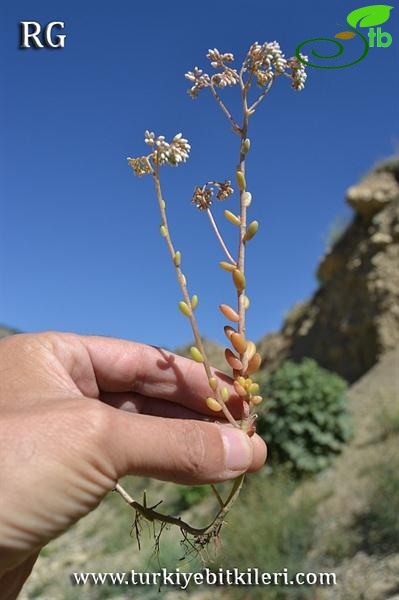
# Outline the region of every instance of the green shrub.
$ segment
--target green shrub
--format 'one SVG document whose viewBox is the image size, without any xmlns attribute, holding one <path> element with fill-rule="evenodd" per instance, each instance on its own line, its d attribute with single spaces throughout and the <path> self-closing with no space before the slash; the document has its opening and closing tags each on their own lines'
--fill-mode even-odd
<svg viewBox="0 0 399 600">
<path fill-rule="evenodd" d="M 178 486 L 178 498 L 175 503 L 175 507 L 177 511 L 187 510 L 188 509 L 202 501 L 203 499 L 209 495 L 210 491 L 210 487 L 206 485 L 202 485 L 198 486 Z"/>
<path fill-rule="evenodd" d="M 261 392 L 265 399 L 263 411 L 260 415 L 257 426 L 258 431 L 268 444 L 271 462 L 287 462 L 297 474 L 315 473 L 327 467 L 332 463 L 334 456 L 340 452 L 351 435 L 350 421 L 345 398 L 346 383 L 342 378 L 318 366 L 314 360 L 304 359 L 299 365 L 288 360 L 274 372 L 261 381 Z"/>
</svg>

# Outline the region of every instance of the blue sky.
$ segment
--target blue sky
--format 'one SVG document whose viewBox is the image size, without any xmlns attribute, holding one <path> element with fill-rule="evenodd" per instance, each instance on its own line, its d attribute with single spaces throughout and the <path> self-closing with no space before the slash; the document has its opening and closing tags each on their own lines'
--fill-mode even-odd
<svg viewBox="0 0 399 600">
<path fill-rule="evenodd" d="M 300 42 L 315 37 L 330 37 L 345 29 L 346 14 L 363 4 L 310 1 L 296 2 L 260 0 L 205 2 L 87 2 L 4 0 L 1 7 L 0 170 L 2 229 L 0 240 L 0 322 L 28 331 L 51 329 L 117 336 L 172 347 L 191 339 L 188 323 L 175 308 L 180 295 L 164 244 L 158 233 L 159 219 L 150 178 L 135 178 L 125 159 L 145 152 L 143 133 L 146 128 L 169 137 L 181 131 L 192 143 L 192 156 L 184 166 L 163 170 L 163 183 L 176 244 L 181 251 L 191 292 L 199 295 L 198 317 L 204 336 L 222 342 L 224 321 L 216 305 L 234 300 L 230 277 L 219 269 L 217 261 L 224 259 L 204 217 L 189 204 L 194 185 L 210 179 L 234 178 L 238 139 L 232 134 L 225 118 L 206 92 L 194 103 L 187 94 L 184 73 L 195 65 L 206 65 L 206 49 L 216 47 L 242 58 L 251 42 L 278 40 L 288 57 Z M 310 69 L 306 91 L 295 93 L 283 78 L 251 122 L 252 147 L 248 162 L 248 182 L 254 198 L 250 216 L 261 221 L 260 231 L 249 247 L 247 275 L 251 307 L 248 313 L 248 334 L 253 340 L 278 327 L 291 304 L 312 294 L 316 286 L 314 274 L 331 222 L 350 213 L 344 202 L 344 192 L 378 160 L 397 151 L 398 133 L 398 8 L 381 28 L 390 32 L 394 39 L 390 48 L 373 48 L 362 62 L 346 69 Z M 18 23 L 23 20 L 65 21 L 66 44 L 63 50 L 22 50 L 18 48 Z M 215 215 L 229 240 L 233 229 L 222 217 L 223 208 L 236 209 L 234 198 L 229 206 L 215 205 Z M 357 39 L 344 42 L 348 57 L 355 56 L 360 46 Z M 321 45 L 318 52 L 328 52 L 328 45 Z M 235 105 L 230 92 L 225 97 Z"/>
</svg>

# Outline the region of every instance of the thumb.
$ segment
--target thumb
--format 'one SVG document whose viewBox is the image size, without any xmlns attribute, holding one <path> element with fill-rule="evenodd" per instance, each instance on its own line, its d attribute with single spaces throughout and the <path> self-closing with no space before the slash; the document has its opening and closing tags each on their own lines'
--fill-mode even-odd
<svg viewBox="0 0 399 600">
<path fill-rule="evenodd" d="M 111 460 L 115 467 L 119 477 L 128 474 L 142 475 L 184 484 L 195 484 L 212 483 L 233 478 L 248 470 L 257 470 L 264 464 L 266 457 L 266 448 L 262 439 L 256 435 L 250 438 L 241 430 L 230 425 L 204 421 L 161 418 L 138 414 L 132 414 L 122 411 L 114 411 L 113 443 L 108 448 Z"/>
</svg>

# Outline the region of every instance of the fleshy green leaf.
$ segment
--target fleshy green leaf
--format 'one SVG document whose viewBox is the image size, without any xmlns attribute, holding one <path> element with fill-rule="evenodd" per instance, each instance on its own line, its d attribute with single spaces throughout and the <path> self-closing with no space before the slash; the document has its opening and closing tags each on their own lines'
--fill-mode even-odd
<svg viewBox="0 0 399 600">
<path fill-rule="evenodd" d="M 394 6 L 382 5 L 372 5 L 370 6 L 362 7 L 351 12 L 347 18 L 347 22 L 353 27 L 373 27 L 385 23 L 389 19 L 390 11 Z"/>
<path fill-rule="evenodd" d="M 346 40 L 354 37 L 357 35 L 352 31 L 345 31 L 338 33 L 333 37 Z"/>
</svg>

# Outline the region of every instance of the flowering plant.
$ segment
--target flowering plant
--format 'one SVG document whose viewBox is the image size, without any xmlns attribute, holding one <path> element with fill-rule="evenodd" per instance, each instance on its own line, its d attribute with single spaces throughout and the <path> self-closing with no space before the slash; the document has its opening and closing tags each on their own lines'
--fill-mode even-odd
<svg viewBox="0 0 399 600">
<path fill-rule="evenodd" d="M 208 88 L 239 138 L 239 156 L 236 171 L 236 181 L 239 192 L 239 214 L 226 209 L 223 216 L 238 229 L 238 253 L 235 257 L 227 246 L 217 226 L 211 207 L 215 196 L 218 201 L 226 201 L 234 192 L 231 181 L 210 181 L 195 187 L 191 202 L 206 215 L 227 259 L 219 263 L 221 268 L 231 274 L 236 296 L 236 307 L 220 303 L 219 310 L 230 323 L 223 327 L 230 346 L 225 349 L 225 359 L 232 372 L 235 393 L 243 399 L 244 410 L 239 421 L 234 418 L 229 409 L 229 391 L 213 375 L 200 334 L 195 310 L 198 304 L 198 295 L 190 295 L 187 280 L 182 269 L 182 253 L 175 248 L 168 223 L 165 200 L 161 189 L 160 170 L 164 165 L 178 166 L 189 158 L 191 146 L 180 132 L 168 143 L 163 136 L 147 130 L 144 137 L 150 153 L 127 160 L 137 176 L 151 175 L 153 179 L 161 218 L 160 231 L 165 241 L 175 269 L 182 296 L 178 306 L 181 312 L 190 322 L 195 342 L 190 351 L 193 360 L 203 364 L 209 384 L 209 394 L 204 400 L 209 410 L 215 413 L 222 413 L 232 426 L 243 429 L 250 437 L 255 431 L 256 408 L 262 401 L 259 391 L 259 385 L 250 378 L 260 367 L 261 359 L 254 342 L 247 338 L 245 319 L 250 300 L 246 294 L 245 259 L 247 245 L 260 228 L 257 220 L 247 221 L 247 212 L 252 200 L 245 174 L 246 159 L 251 146 L 248 135 L 249 121 L 280 76 L 288 77 L 294 90 L 303 90 L 306 79 L 305 66 L 297 57 L 285 58 L 278 43 L 274 41 L 270 43 L 252 43 L 238 71 L 233 67 L 234 57 L 232 53 L 221 53 L 216 48 L 208 51 L 207 57 L 215 71 L 211 76 L 197 67 L 185 74 L 190 83 L 189 94 L 194 100 L 202 90 Z M 200 529 L 193 527 L 179 518 L 162 514 L 153 507 L 148 507 L 145 500 L 142 504 L 136 501 L 118 484 L 115 488 L 136 511 L 135 529 L 138 536 L 140 520 L 159 521 L 162 529 L 166 524 L 178 525 L 186 541 L 190 535 L 190 543 L 201 549 L 213 538 L 218 536 L 227 513 L 238 496 L 244 479 L 242 474 L 235 482 L 227 499 L 223 500 L 217 490 L 212 486 L 220 506 L 218 513 L 208 526 Z M 229 86 L 238 86 L 241 97 L 242 114 L 240 121 L 236 120 L 218 92 Z M 255 85 L 259 91 L 250 102 L 250 92 Z"/>
</svg>

